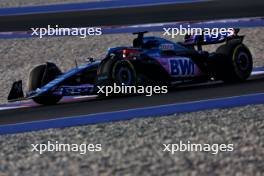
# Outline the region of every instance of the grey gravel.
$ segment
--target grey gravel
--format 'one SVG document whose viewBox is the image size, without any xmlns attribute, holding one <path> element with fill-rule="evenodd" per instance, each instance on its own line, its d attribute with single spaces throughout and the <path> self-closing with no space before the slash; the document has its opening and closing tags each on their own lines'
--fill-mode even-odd
<svg viewBox="0 0 264 176">
<path fill-rule="evenodd" d="M 40 38 L 22 39 L 0 39 L 0 58 L 1 62 L 0 67 L 0 71 L 1 75 L 0 80 L 0 103 L 5 103 L 7 95 L 12 85 L 13 81 L 21 79 L 24 83 L 24 90 L 27 89 L 26 85 L 29 72 L 35 66 L 48 61 L 56 63 L 63 71 L 65 71 L 75 66 L 75 58 L 79 64 L 84 63 L 85 58 L 89 57 L 93 57 L 101 60 L 105 55 L 109 47 L 120 46 L 125 45 L 130 46 L 134 37 L 132 34 L 116 34 L 114 35 L 91 36 L 84 39 L 77 37 L 55 37 L 38 39 Z M 245 34 L 245 44 L 249 46 L 254 58 L 254 66 L 264 66 L 263 52 L 264 32 L 263 28 L 250 28 L 246 29 L 242 29 L 240 34 Z M 218 45 L 212 45 L 205 48 L 205 50 L 214 51 Z M 161 32 L 151 33 L 149 35 L 163 36 Z M 172 40 L 178 41 L 182 41 L 182 37 L 180 36 Z M 168 40 L 170 39 L 167 35 Z"/>
<path fill-rule="evenodd" d="M 0 8 L 18 7 L 29 6 L 47 5 L 58 4 L 72 3 L 83 2 L 93 2 L 108 1 L 106 0 L 23 0 L 17 1 L 19 0 L 1 0 L 0 3 Z"/>
<path fill-rule="evenodd" d="M 261 176 L 264 172 L 264 115 L 264 105 L 256 105 L 239 108 L 214 110 L 199 112 L 172 115 L 167 117 L 138 119 L 126 121 L 60 129 L 52 129 L 35 132 L 11 135 L 4 135 L 0 137 L 0 175 L 25 176 L 34 175 L 132 175 L 230 175 Z M 51 153 L 47 152 L 41 155 L 36 152 L 31 152 L 31 144 L 40 143 L 47 143 L 48 140 L 63 143 L 101 143 L 103 150 L 100 152 L 81 155 L 76 152 L 55 152 Z M 190 141 L 193 143 L 226 144 L 230 143 L 234 144 L 234 152 L 220 152 L 216 155 L 206 152 L 178 152 L 173 155 L 163 151 L 162 143 L 179 143 L 180 140 L 185 141 Z"/>
</svg>

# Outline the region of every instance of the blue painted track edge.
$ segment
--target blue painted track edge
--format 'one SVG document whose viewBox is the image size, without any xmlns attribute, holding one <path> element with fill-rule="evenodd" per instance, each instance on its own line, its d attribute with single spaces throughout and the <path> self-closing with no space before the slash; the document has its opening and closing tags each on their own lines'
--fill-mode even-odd
<svg viewBox="0 0 264 176">
<path fill-rule="evenodd" d="M 165 105 L 133 109 L 118 111 L 93 114 L 55 119 L 29 122 L 13 124 L 4 125 L 0 125 L 0 134 L 11 134 L 25 132 L 35 131 L 47 129 L 52 128 L 60 128 L 76 126 L 94 124 L 112 122 L 124 120 L 128 120 L 137 118 L 148 117 L 157 117 L 161 116 L 175 114 L 177 113 L 192 112 L 212 109 L 221 108 L 229 108 L 249 105 L 258 104 L 264 104 L 264 93 L 257 94 L 253 94 L 238 96 L 223 98 L 213 99 L 198 101 Z"/>
<path fill-rule="evenodd" d="M 18 7 L 0 8 L 0 16 L 24 15 L 35 14 L 58 13 L 75 11 L 92 10 L 119 8 L 138 7 L 139 7 L 158 5 L 178 4 L 185 3 L 198 3 L 206 0 L 132 0 L 134 1 L 128 0 L 111 0 L 113 1 L 105 0 L 107 1 L 97 2 L 86 2 L 72 3 L 56 4 L 46 5 L 30 6 Z"/>
<path fill-rule="evenodd" d="M 106 27 L 102 27 L 102 31 L 103 35 L 112 34 L 116 34 L 131 33 L 140 31 L 159 32 L 164 31 L 163 28 L 179 28 L 180 24 L 181 25 L 186 28 L 188 24 L 190 27 L 195 28 L 224 28 L 233 27 L 233 28 L 264 27 L 264 20 L 263 16 L 258 18 L 247 18 L 228 20 L 205 21 L 189 22 L 178 22 L 164 23 L 152 24 L 142 25 L 122 26 Z M 30 31 L 18 31 L 16 32 L 0 32 L 0 39 L 4 39 L 25 38 L 35 38 L 38 36 L 32 36 Z M 65 37 L 63 36 L 42 36 L 45 37 Z"/>
</svg>

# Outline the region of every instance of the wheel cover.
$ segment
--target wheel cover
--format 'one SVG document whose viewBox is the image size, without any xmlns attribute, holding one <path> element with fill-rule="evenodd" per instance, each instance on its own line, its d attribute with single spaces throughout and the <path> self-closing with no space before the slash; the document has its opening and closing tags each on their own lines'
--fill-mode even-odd
<svg viewBox="0 0 264 176">
<path fill-rule="evenodd" d="M 117 68 L 116 76 L 116 80 L 117 80 L 119 84 L 126 85 L 131 85 L 133 80 L 133 75 L 131 71 L 131 69 L 126 66 L 121 66 L 121 68 L 120 66 L 118 70 Z"/>
<path fill-rule="evenodd" d="M 250 60 L 248 54 L 244 52 L 240 52 L 237 57 L 236 60 L 236 64 L 239 69 L 239 70 L 244 71 L 246 71 L 250 65 Z"/>
</svg>

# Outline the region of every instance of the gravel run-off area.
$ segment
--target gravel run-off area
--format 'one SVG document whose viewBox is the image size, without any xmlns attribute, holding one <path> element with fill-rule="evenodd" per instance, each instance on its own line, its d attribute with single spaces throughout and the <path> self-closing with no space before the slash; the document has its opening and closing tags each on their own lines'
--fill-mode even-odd
<svg viewBox="0 0 264 176">
<path fill-rule="evenodd" d="M 161 176 L 168 175 L 208 175 L 212 176 L 216 175 L 261 176 L 264 172 L 264 106 L 262 105 L 256 105 L 239 108 L 215 110 L 211 110 L 200 112 L 177 114 L 166 117 L 141 119 L 111 123 L 68 128 L 62 129 L 53 129 L 35 132 L 11 135 L 4 135 L 0 137 L 0 176 L 17 176 L 40 175 L 54 176 L 67 175 L 75 176 L 76 175 L 136 175 L 157 175 Z M 102 144 L 102 151 L 98 152 L 92 152 L 82 155 L 77 152 L 46 152 L 41 155 L 36 152 L 31 152 L 31 144 L 43 143 L 47 144 L 47 141 L 74 144 L 81 144 L 85 143 Z M 181 141 L 185 142 L 189 141 L 198 144 L 233 144 L 235 149 L 231 152 L 220 152 L 214 155 L 209 152 L 178 152 L 171 154 L 167 152 L 163 152 L 163 144 L 176 144 Z"/>
</svg>

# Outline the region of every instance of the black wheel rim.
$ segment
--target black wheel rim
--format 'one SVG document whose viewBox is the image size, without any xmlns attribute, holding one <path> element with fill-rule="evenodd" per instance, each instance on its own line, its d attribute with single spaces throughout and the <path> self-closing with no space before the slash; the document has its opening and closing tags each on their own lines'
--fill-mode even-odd
<svg viewBox="0 0 264 176">
<path fill-rule="evenodd" d="M 248 54 L 244 52 L 240 52 L 237 57 L 236 62 L 238 68 L 242 71 L 246 71 L 248 68 L 250 64 L 249 58 Z"/>
<path fill-rule="evenodd" d="M 132 78 L 132 74 L 131 70 L 127 67 L 125 66 L 121 66 L 123 67 L 119 67 L 118 71 L 117 69 L 117 73 L 116 75 L 117 81 L 119 84 L 126 85 L 131 85 L 133 80 Z"/>
</svg>

